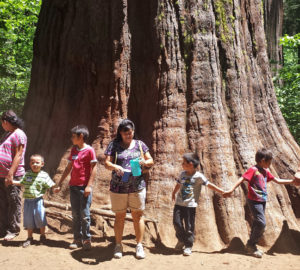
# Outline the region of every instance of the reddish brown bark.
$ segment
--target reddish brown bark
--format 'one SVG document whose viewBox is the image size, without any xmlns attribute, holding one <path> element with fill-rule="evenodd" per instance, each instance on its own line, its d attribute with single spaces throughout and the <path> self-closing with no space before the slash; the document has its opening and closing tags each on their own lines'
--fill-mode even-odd
<svg viewBox="0 0 300 270">
<path fill-rule="evenodd" d="M 153 1 L 127 0 L 96 1 L 44 0 L 42 8 L 35 42 L 31 84 L 24 111 L 29 141 L 28 154 L 39 152 L 45 155 L 47 167 L 57 179 L 66 163 L 66 148 L 70 147 L 69 128 L 78 123 L 85 123 L 91 130 L 91 140 L 101 160 L 106 145 L 113 138 L 120 118 L 129 116 L 136 124 L 138 136 L 150 146 L 156 164 L 148 182 L 146 215 L 159 220 L 162 239 L 165 243 L 174 244 L 175 238 L 172 223 L 172 211 L 171 192 L 174 186 L 174 180 L 181 168 L 181 155 L 189 149 L 198 152 L 201 158 L 201 170 L 213 182 L 225 189 L 229 189 L 245 169 L 253 164 L 255 151 L 262 146 L 270 148 L 276 156 L 271 171 L 283 177 L 291 177 L 299 162 L 300 150 L 289 132 L 278 106 L 273 87 L 266 48 L 261 1 L 255 0 Z M 197 211 L 196 230 L 196 243 L 207 249 L 217 249 L 230 242 L 233 237 L 239 237 L 245 242 L 249 233 L 249 210 L 246 205 L 246 187 L 237 190 L 232 198 L 224 199 L 207 189 L 203 190 Z M 269 184 L 270 198 L 267 209 L 267 228 L 262 244 L 272 246 L 278 238 L 285 220 L 292 229 L 299 230 L 299 196 L 297 189 L 289 187 L 289 195 L 285 187 Z M 100 165 L 94 195 L 94 204 L 107 204 L 110 173 Z M 59 200 L 67 199 L 67 188 Z"/>
</svg>

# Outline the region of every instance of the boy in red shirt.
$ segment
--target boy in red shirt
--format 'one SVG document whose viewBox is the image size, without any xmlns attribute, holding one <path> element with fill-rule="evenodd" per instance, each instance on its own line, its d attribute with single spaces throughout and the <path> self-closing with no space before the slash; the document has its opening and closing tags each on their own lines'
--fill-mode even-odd
<svg viewBox="0 0 300 270">
<path fill-rule="evenodd" d="M 54 190 L 54 192 L 59 192 L 61 188 L 61 184 L 69 174 L 71 171 L 71 178 L 69 183 L 70 189 L 70 199 L 72 211 L 74 241 L 69 246 L 72 250 L 82 246 L 85 250 L 89 250 L 91 247 L 90 222 L 90 209 L 92 198 L 92 188 L 96 172 L 96 165 L 97 161 L 94 149 L 85 143 L 89 135 L 88 129 L 84 125 L 79 125 L 71 129 L 72 136 L 71 139 L 74 146 L 68 159 L 69 163 L 63 173 L 57 187 Z"/>
<path fill-rule="evenodd" d="M 267 198 L 267 182 L 273 181 L 278 184 L 290 184 L 294 182 L 294 180 L 288 180 L 280 179 L 275 177 L 269 172 L 268 168 L 270 167 L 272 160 L 272 152 L 264 148 L 258 150 L 255 157 L 256 165 L 252 167 L 247 170 L 233 187 L 232 189 L 228 191 L 223 194 L 224 197 L 229 197 L 236 188 L 244 181 L 248 181 L 248 197 L 247 201 L 253 217 L 253 222 L 250 237 L 246 245 L 246 249 L 248 253 L 258 258 L 262 258 L 263 252 L 257 249 L 256 245 L 263 234 L 266 225 L 265 214 L 265 210 Z"/>
</svg>

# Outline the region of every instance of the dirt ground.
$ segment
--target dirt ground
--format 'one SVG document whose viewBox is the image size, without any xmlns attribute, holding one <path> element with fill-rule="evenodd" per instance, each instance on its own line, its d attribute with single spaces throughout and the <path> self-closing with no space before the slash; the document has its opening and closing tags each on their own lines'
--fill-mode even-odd
<svg viewBox="0 0 300 270">
<path fill-rule="evenodd" d="M 135 257 L 135 247 L 134 236 L 130 234 L 124 237 L 124 254 L 123 258 L 119 260 L 112 258 L 113 246 L 113 237 L 109 237 L 105 239 L 98 237 L 93 237 L 93 247 L 91 251 L 75 250 L 69 250 L 68 246 L 72 239 L 71 233 L 59 234 L 49 229 L 47 233 L 47 241 L 46 245 L 38 245 L 38 241 L 33 245 L 25 249 L 20 246 L 26 238 L 26 233 L 23 229 L 21 234 L 11 242 L 4 242 L 1 238 L 0 253 L 0 270 L 12 269 L 33 270 L 37 269 L 41 270 L 54 269 L 103 269 L 107 270 L 112 269 L 164 269 L 168 270 L 181 269 L 231 269 L 258 269 L 273 270 L 277 269 L 288 270 L 300 270 L 300 255 L 297 253 L 293 254 L 289 253 L 283 254 L 265 254 L 261 260 L 247 255 L 240 251 L 237 243 L 235 249 L 229 249 L 221 251 L 214 251 L 208 252 L 195 248 L 191 257 L 185 257 L 174 250 L 172 247 L 161 246 L 146 246 L 145 250 L 147 257 L 143 260 L 137 260 Z M 33 236 L 37 241 L 40 235 L 36 234 Z"/>
</svg>

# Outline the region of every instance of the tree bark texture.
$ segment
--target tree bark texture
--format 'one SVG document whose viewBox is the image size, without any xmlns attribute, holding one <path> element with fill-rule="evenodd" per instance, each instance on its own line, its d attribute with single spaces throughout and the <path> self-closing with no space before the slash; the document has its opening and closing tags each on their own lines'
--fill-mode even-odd
<svg viewBox="0 0 300 270">
<path fill-rule="evenodd" d="M 273 87 L 267 52 L 264 28 L 262 3 L 258 0 L 205 0 L 201 1 L 163 0 L 106 0 L 44 0 L 42 6 L 35 39 L 31 84 L 24 111 L 29 141 L 27 153 L 41 152 L 45 156 L 47 169 L 57 181 L 65 166 L 70 144 L 70 128 L 79 123 L 86 124 L 90 130 L 90 138 L 101 162 L 108 142 L 115 136 L 117 126 L 121 118 L 129 117 L 135 122 L 138 136 L 150 147 L 155 163 L 148 182 L 146 215 L 159 221 L 159 229 L 163 243 L 175 244 L 175 234 L 172 224 L 172 208 L 171 193 L 181 167 L 181 156 L 187 151 L 197 151 L 201 160 L 200 169 L 212 182 L 224 189 L 229 189 L 249 166 L 253 165 L 256 150 L 263 146 L 271 149 L 275 156 L 271 171 L 282 177 L 291 177 L 299 162 L 300 150 L 289 131 L 279 109 Z M 244 243 L 248 238 L 251 221 L 250 212 L 246 204 L 246 185 L 241 185 L 232 198 L 224 199 L 207 189 L 202 190 L 196 217 L 196 244 L 206 249 L 219 249 L 238 236 Z M 268 187 L 270 194 L 266 212 L 268 225 L 261 244 L 271 248 L 280 234 L 284 221 L 295 230 L 299 230 L 300 206 L 299 190 L 293 187 L 286 188 L 272 183 Z M 99 164 L 94 193 L 94 205 L 108 204 L 110 173 Z M 64 187 L 61 197 L 53 196 L 52 200 L 64 201 L 68 199 L 68 188 Z"/>
</svg>

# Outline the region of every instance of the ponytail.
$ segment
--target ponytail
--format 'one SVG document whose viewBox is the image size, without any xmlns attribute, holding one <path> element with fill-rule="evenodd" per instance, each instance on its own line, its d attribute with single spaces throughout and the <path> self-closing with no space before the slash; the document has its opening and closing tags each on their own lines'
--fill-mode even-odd
<svg viewBox="0 0 300 270">
<path fill-rule="evenodd" d="M 7 110 L 9 111 L 4 112 L 1 117 L 1 120 L 4 121 L 4 120 L 8 122 L 13 126 L 17 128 L 23 129 L 24 128 L 24 124 L 23 120 L 16 115 L 12 110 Z"/>
</svg>

